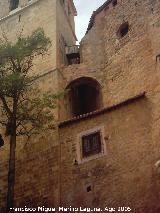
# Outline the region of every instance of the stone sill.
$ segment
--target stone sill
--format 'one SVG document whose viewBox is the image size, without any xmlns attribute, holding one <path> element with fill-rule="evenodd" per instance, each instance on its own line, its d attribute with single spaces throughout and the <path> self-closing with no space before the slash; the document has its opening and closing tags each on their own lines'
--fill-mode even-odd
<svg viewBox="0 0 160 213">
<path fill-rule="evenodd" d="M 0 20 L 0 22 L 4 21 L 13 16 L 21 12 L 27 8 L 31 7 L 32 6 L 41 0 L 31 0 L 31 1 L 27 3 L 29 4 L 23 7 L 19 7 L 14 10 L 10 11 L 8 15 L 4 17 L 3 16 Z"/>
</svg>

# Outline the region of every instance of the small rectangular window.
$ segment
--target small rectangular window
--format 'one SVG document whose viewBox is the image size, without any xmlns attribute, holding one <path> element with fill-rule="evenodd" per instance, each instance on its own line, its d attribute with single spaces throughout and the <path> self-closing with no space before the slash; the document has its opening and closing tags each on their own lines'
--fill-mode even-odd
<svg viewBox="0 0 160 213">
<path fill-rule="evenodd" d="M 77 155 L 76 162 L 80 163 L 84 163 L 98 158 L 103 156 L 106 155 L 106 151 L 105 136 L 104 127 L 102 126 L 98 127 L 96 127 L 92 129 L 86 130 L 82 132 L 77 135 L 77 151 L 76 149 Z"/>
<path fill-rule="evenodd" d="M 18 8 L 19 4 L 19 0 L 10 0 L 10 9 L 11 11 L 17 8 Z"/>
<path fill-rule="evenodd" d="M 97 154 L 101 153 L 101 140 L 100 131 L 93 133 L 86 136 L 83 136 L 82 139 L 82 157 L 84 158 Z"/>
</svg>

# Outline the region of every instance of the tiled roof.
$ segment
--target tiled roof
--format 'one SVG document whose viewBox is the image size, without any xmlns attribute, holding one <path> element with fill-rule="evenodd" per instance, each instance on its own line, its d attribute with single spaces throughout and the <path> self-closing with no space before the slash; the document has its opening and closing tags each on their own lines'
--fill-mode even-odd
<svg viewBox="0 0 160 213">
<path fill-rule="evenodd" d="M 145 97 L 145 92 L 144 92 L 142 93 L 141 93 L 120 103 L 117 104 L 109 107 L 105 107 L 101 109 L 88 113 L 74 117 L 70 119 L 63 121 L 59 123 L 59 128 L 62 128 L 66 126 L 77 122 L 85 119 L 91 118 L 98 115 L 109 112 L 113 111 L 123 106 L 127 105 L 136 101 L 140 99 Z"/>
</svg>

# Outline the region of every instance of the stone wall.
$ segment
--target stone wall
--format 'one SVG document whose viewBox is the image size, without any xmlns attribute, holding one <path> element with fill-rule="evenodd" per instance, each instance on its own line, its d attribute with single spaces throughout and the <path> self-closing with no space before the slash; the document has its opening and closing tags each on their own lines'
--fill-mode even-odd
<svg viewBox="0 0 160 213">
<path fill-rule="evenodd" d="M 119 1 L 116 7 L 111 7 L 107 12 L 106 16 L 101 19 L 101 23 L 96 22 L 92 28 L 81 41 L 81 65 L 74 65 L 66 67 L 62 70 L 64 80 L 64 84 L 63 88 L 65 88 L 70 82 L 83 76 L 95 78 L 100 83 L 102 91 L 104 106 L 109 106 L 118 103 L 143 91 L 150 91 L 152 86 L 155 87 L 155 79 L 158 85 L 159 74 L 159 65 L 158 60 L 156 63 L 156 55 L 160 53 L 158 51 L 159 41 L 158 37 L 160 28 L 158 24 L 160 18 L 158 14 L 159 8 L 159 4 L 157 0 L 153 5 L 153 9 L 154 13 L 152 13 L 152 7 L 150 1 L 141 1 L 138 3 L 135 1 Z M 117 31 L 122 23 L 128 21 L 129 25 L 129 31 L 127 35 L 121 38 L 117 35 Z M 64 117 L 67 118 L 67 113 L 64 112 Z"/>
<path fill-rule="evenodd" d="M 72 205 L 75 207 L 83 206 L 94 207 L 101 207 L 108 206 L 112 207 L 125 206 L 130 206 L 133 213 L 159 212 L 159 177 L 155 170 L 155 164 L 160 159 L 159 150 L 159 104 L 160 64 L 159 59 L 155 57 L 160 53 L 159 47 L 160 19 L 160 4 L 158 0 L 151 1 L 147 0 L 143 1 L 119 0 L 115 7 L 110 6 L 105 15 L 99 16 L 95 21 L 93 26 L 82 40 L 81 45 L 81 64 L 69 66 L 63 69 L 63 78 L 60 78 L 59 85 L 64 88 L 76 79 L 83 77 L 90 77 L 97 80 L 100 83 L 103 96 L 103 107 L 108 107 L 119 103 L 145 91 L 146 93 L 146 99 L 121 108 L 115 111 L 94 117 L 89 117 L 83 121 L 83 118 L 71 124 L 67 124 L 60 129 L 61 149 L 62 154 L 61 165 L 61 179 L 62 183 L 61 188 L 62 203 L 66 206 Z M 77 135 L 85 130 L 91 129 L 97 126 L 105 126 L 105 133 L 109 139 L 106 141 L 107 153 L 104 157 L 81 164 L 75 165 L 75 160 L 77 157 Z M 70 104 L 67 100 L 67 95 L 60 110 L 61 120 L 69 119 L 73 116 L 70 111 Z M 119 37 L 118 31 L 120 26 L 125 22 L 129 23 L 129 32 L 123 37 Z M 91 186 L 92 190 L 87 193 L 87 186 Z"/>
<path fill-rule="evenodd" d="M 154 167 L 156 160 L 153 152 L 154 146 L 152 142 L 151 127 L 151 110 L 147 98 L 144 98 L 128 105 L 104 114 L 76 122 L 72 123 L 60 128 L 61 158 L 61 201 L 61 206 L 84 207 L 91 207 L 89 208 L 99 207 L 104 208 L 108 206 L 117 208 L 121 206 L 130 206 L 133 213 L 150 212 L 158 212 L 156 209 L 158 205 L 157 188 L 156 182 L 157 180 L 153 173 Z M 104 137 L 106 148 L 106 154 L 102 157 L 80 164 L 74 163 L 77 158 L 77 152 L 78 134 L 84 131 L 99 127 L 104 127 Z M 91 185 L 91 191 L 87 193 L 87 187 Z"/>
<path fill-rule="evenodd" d="M 25 205 L 33 207 L 42 206 L 57 206 L 59 202 L 59 157 L 58 132 L 56 128 L 55 131 L 42 133 L 38 136 L 34 136 L 29 139 L 25 138 L 17 138 L 16 157 L 16 172 L 15 195 L 15 206 L 24 207 Z M 5 32 L 10 40 L 14 42 L 18 33 L 22 32 L 26 36 L 30 34 L 39 27 L 43 28 L 46 35 L 50 38 L 52 45 L 47 56 L 37 58 L 34 62 L 34 67 L 31 71 L 35 74 L 40 74 L 41 76 L 35 83 L 44 91 L 49 90 L 56 94 L 59 90 L 58 85 L 58 78 L 59 72 L 57 68 L 58 55 L 57 50 L 58 46 L 57 42 L 59 34 L 57 26 L 60 15 L 59 11 L 61 6 L 57 0 L 39 0 L 37 1 L 31 1 L 31 4 L 26 1 L 20 1 L 21 5 L 20 9 L 12 11 L 9 15 L 7 11 L 4 15 L 1 13 L 3 17 L 0 21 L 0 33 Z M 1 163 L 0 168 L 0 213 L 4 213 L 4 208 L 6 200 L 7 186 L 8 159 L 9 151 L 9 138 L 5 137 L 5 145 L 0 148 L 0 159 Z M 66 35 L 69 30 L 72 29 L 66 27 L 68 23 L 65 18 L 65 28 L 63 28 L 62 33 Z M 70 43 L 75 43 L 75 40 L 72 34 L 68 34 L 68 39 Z M 57 122 L 58 116 L 58 107 L 54 111 L 55 119 Z M 5 12 L 5 7 L 2 8 Z M 67 32 L 63 32 L 65 29 Z"/>
</svg>

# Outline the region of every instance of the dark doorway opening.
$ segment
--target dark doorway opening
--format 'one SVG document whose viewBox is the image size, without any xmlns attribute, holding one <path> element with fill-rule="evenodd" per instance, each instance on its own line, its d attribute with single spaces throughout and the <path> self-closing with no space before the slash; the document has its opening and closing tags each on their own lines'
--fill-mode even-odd
<svg viewBox="0 0 160 213">
<path fill-rule="evenodd" d="M 72 115 L 75 116 L 76 116 L 88 113 L 96 110 L 100 107 L 101 103 L 100 87 L 97 81 L 90 78 L 82 78 L 78 79 L 69 85 L 69 99 L 71 107 Z"/>
</svg>

